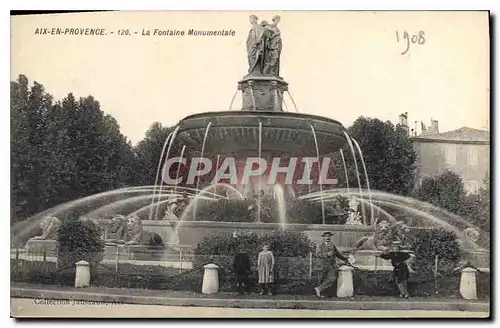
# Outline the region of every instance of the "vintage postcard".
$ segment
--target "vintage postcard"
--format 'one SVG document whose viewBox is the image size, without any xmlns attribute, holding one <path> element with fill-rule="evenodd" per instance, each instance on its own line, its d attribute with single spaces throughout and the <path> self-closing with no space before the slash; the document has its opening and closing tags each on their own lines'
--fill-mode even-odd
<svg viewBox="0 0 500 328">
<path fill-rule="evenodd" d="M 11 234 L 11 316 L 18 318 L 35 317 L 280 318 L 373 318 L 490 317 L 490 17 L 488 11 L 378 11 L 248 11 L 174 11 L 108 12 L 11 15 Z"/>
</svg>

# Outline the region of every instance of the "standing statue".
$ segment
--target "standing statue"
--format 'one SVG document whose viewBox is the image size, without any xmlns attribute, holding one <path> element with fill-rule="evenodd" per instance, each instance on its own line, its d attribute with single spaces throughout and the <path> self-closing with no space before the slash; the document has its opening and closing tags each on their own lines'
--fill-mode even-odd
<svg viewBox="0 0 500 328">
<path fill-rule="evenodd" d="M 362 218 L 359 212 L 359 208 L 360 202 L 354 198 L 351 198 L 349 202 L 349 207 L 348 212 L 349 210 L 348 218 L 346 222 L 346 224 L 351 225 L 362 225 Z"/>
<path fill-rule="evenodd" d="M 251 204 L 248 208 L 249 213 L 250 211 L 250 215 L 254 217 L 255 222 L 259 222 L 259 209 L 260 211 L 260 220 L 266 220 L 271 218 L 271 209 L 267 204 L 269 199 L 265 195 L 263 190 L 260 190 L 260 198 L 259 195 L 254 195 L 254 204 Z"/>
<path fill-rule="evenodd" d="M 268 24 L 264 22 L 264 27 L 266 31 L 265 54 L 263 74 L 268 75 L 279 77 L 280 59 L 282 48 L 282 40 L 279 28 L 277 26 L 280 21 L 280 16 L 276 16 L 272 18 L 273 24 Z"/>
<path fill-rule="evenodd" d="M 247 39 L 247 51 L 249 67 L 248 71 L 249 75 L 257 75 L 272 76 L 279 77 L 280 56 L 282 49 L 282 40 L 280 31 L 277 25 L 280 23 L 280 16 L 275 16 L 272 21 L 274 22 L 271 24 L 264 20 L 259 25 L 257 16 L 251 14 L 250 19 L 252 26 Z"/>
<path fill-rule="evenodd" d="M 255 15 L 250 15 L 250 22 L 252 27 L 247 38 L 247 52 L 249 67 L 248 71 L 249 75 L 263 75 L 264 63 L 265 39 L 264 37 L 265 33 L 265 28 L 258 23 L 258 17 Z"/>
</svg>

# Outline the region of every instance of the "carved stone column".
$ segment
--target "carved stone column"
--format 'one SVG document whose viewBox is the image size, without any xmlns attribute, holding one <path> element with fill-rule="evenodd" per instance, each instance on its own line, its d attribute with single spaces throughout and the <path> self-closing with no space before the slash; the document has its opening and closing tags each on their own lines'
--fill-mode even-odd
<svg viewBox="0 0 500 328">
<path fill-rule="evenodd" d="M 274 77 L 260 76 L 248 76 L 238 83 L 238 90 L 241 90 L 243 99 L 242 104 L 242 110 L 271 111 L 283 111 L 282 104 L 283 106 L 283 93 L 288 90 L 288 84 L 282 79 Z"/>
</svg>

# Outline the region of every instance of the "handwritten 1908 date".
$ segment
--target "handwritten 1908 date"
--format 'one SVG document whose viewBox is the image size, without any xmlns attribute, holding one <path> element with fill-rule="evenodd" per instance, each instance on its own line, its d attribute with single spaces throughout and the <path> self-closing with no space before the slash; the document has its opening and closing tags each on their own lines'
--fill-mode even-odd
<svg viewBox="0 0 500 328">
<path fill-rule="evenodd" d="M 403 43 L 405 44 L 405 48 L 401 55 L 403 55 L 407 54 L 410 49 L 411 45 L 412 44 L 416 44 L 421 45 L 425 44 L 426 41 L 425 36 L 425 32 L 423 31 L 419 31 L 418 33 L 410 35 L 406 30 L 402 34 L 402 38 L 399 31 L 396 31 L 396 38 L 398 43 L 402 42 Z"/>
</svg>

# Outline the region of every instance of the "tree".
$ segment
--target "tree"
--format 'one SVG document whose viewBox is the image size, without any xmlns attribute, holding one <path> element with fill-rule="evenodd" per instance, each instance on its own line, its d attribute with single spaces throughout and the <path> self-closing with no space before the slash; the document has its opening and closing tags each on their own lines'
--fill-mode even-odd
<svg viewBox="0 0 500 328">
<path fill-rule="evenodd" d="M 157 173 L 159 161 L 165 142 L 169 134 L 173 132 L 173 127 L 164 127 L 160 122 L 155 122 L 150 127 L 146 133 L 145 138 L 138 143 L 134 148 L 134 151 L 138 165 L 138 184 L 143 185 L 154 185 Z M 178 152 L 179 148 L 176 144 L 171 150 L 169 157 Z"/>
<path fill-rule="evenodd" d="M 11 118 L 12 198 L 13 205 L 12 218 L 21 219 L 63 202 L 133 184 L 135 180 L 135 157 L 132 151 L 132 146 L 120 132 L 120 127 L 114 118 L 103 113 L 98 102 L 91 96 L 77 100 L 71 93 L 61 101 L 54 103 L 51 96 L 45 92 L 43 86 L 36 82 L 29 89 L 27 77 L 20 75 L 17 81 L 11 82 Z"/>
<path fill-rule="evenodd" d="M 415 266 L 417 271 L 421 277 L 431 278 L 434 269 L 436 255 L 438 259 L 438 273 L 446 275 L 451 273 L 455 267 L 457 267 L 460 256 L 460 250 L 456 235 L 452 232 L 442 229 L 422 229 L 417 232 L 414 239 L 415 241 L 413 248 L 415 255 Z"/>
<path fill-rule="evenodd" d="M 491 199 L 490 182 L 489 177 L 486 177 L 483 183 L 483 186 L 479 189 L 478 193 L 465 196 L 464 205 L 461 214 L 463 216 L 471 223 L 475 225 L 479 228 L 485 232 L 490 232 L 491 210 L 491 206 L 490 197 Z"/>
<path fill-rule="evenodd" d="M 12 217 L 37 212 L 43 205 L 43 185 L 39 183 L 44 174 L 42 165 L 43 161 L 43 140 L 45 133 L 47 115 L 52 105 L 52 97 L 46 93 L 42 85 L 36 82 L 29 88 L 28 80 L 25 75 L 20 75 L 17 81 L 11 81 L 11 177 L 12 183 L 11 187 L 13 208 Z"/>
<path fill-rule="evenodd" d="M 83 260 L 89 262 L 91 270 L 95 270 L 96 265 L 102 260 L 104 252 L 104 243 L 101 237 L 99 230 L 92 221 L 85 221 L 85 222 L 73 217 L 64 220 L 58 230 L 57 238 L 60 248 L 58 261 L 59 260 L 63 266 L 74 267 L 76 262 Z"/>
<path fill-rule="evenodd" d="M 447 170 L 435 177 L 427 177 L 423 179 L 421 185 L 415 192 L 415 197 L 420 200 L 445 209 L 452 213 L 460 215 L 463 211 L 464 201 L 466 195 L 463 182 L 460 176 L 452 171 Z"/>
<path fill-rule="evenodd" d="M 348 130 L 349 135 L 357 141 L 361 149 L 369 180 L 370 188 L 382 191 L 405 195 L 410 193 L 414 185 L 415 166 L 416 156 L 407 132 L 405 128 L 399 125 L 394 126 L 391 122 L 385 122 L 375 119 L 359 117 Z M 352 187 L 358 187 L 357 177 L 351 149 L 347 143 L 343 149 L 344 156 L 348 170 L 349 185 Z M 340 155 L 336 153 L 335 167 L 336 175 L 339 179 L 341 185 L 345 185 L 344 170 Z M 361 160 L 358 154 L 356 156 L 361 183 L 364 188 L 366 185 L 366 181 Z M 358 153 L 354 144 L 354 153 Z"/>
</svg>

